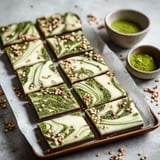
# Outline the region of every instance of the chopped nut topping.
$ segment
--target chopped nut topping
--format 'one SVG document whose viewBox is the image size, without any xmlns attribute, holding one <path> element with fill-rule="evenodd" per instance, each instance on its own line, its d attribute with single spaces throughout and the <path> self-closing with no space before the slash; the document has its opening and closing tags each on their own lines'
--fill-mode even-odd
<svg viewBox="0 0 160 160">
<path fill-rule="evenodd" d="M 83 97 L 83 100 L 86 102 L 90 102 L 92 100 L 92 96 L 90 94 L 86 93 L 85 93 Z"/>
</svg>

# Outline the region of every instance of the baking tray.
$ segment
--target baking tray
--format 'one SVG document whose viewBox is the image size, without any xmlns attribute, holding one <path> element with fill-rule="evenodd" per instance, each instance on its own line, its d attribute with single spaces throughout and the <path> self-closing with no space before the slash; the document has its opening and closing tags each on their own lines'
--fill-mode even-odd
<svg viewBox="0 0 160 160">
<path fill-rule="evenodd" d="M 77 145 L 74 145 L 60 149 L 48 154 L 44 154 L 44 147 L 37 142 L 38 140 L 36 131 L 37 125 L 37 118 L 35 112 L 33 108 L 27 104 L 27 101 L 19 99 L 13 90 L 13 86 L 14 87 L 19 85 L 17 78 L 14 72 L 6 55 L 5 54 L 1 55 L 0 60 L 0 83 L 10 104 L 12 110 L 14 114 L 17 121 L 18 126 L 21 132 L 24 136 L 32 148 L 35 155 L 41 158 L 48 158 L 53 157 L 62 156 L 69 153 L 74 152 L 88 148 L 108 143 L 125 138 L 145 133 L 151 131 L 159 126 L 159 122 L 157 118 L 150 108 L 148 104 L 145 100 L 144 95 L 140 91 L 127 71 L 124 66 L 115 53 L 112 52 L 99 36 L 91 27 L 86 25 L 87 26 L 83 26 L 83 31 L 86 36 L 91 43 L 94 48 L 96 52 L 100 53 L 109 67 L 110 71 L 114 72 L 116 77 L 120 83 L 122 87 L 126 90 L 128 95 L 132 98 L 141 114 L 144 120 L 144 124 L 143 128 L 138 129 L 118 134 L 112 134 L 108 136 L 101 138 L 95 139 L 88 142 L 81 143 Z"/>
</svg>

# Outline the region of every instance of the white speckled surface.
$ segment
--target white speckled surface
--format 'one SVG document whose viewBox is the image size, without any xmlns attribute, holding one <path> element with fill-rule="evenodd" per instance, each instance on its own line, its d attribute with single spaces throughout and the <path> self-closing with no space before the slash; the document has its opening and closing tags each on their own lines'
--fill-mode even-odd
<svg viewBox="0 0 160 160">
<path fill-rule="evenodd" d="M 92 14 L 96 16 L 99 23 L 103 23 L 104 16 L 111 11 L 116 9 L 125 8 L 130 8 L 139 10 L 148 15 L 151 21 L 151 30 L 141 43 L 137 44 L 147 44 L 154 45 L 158 47 L 160 46 L 160 35 L 159 37 L 160 29 L 159 17 L 160 1 L 158 0 L 121 0 L 89 0 L 85 1 L 79 0 L 58 0 L 60 1 L 52 0 L 0 0 L 0 26 L 5 25 L 16 22 L 31 20 L 34 22 L 36 18 L 46 15 L 49 15 L 54 13 L 59 12 L 71 11 L 77 13 L 81 17 L 83 24 L 88 23 L 86 18 L 87 14 Z M 160 153 L 160 128 L 158 128 L 153 131 L 147 134 L 134 137 L 112 143 L 76 153 L 60 158 L 56 158 L 56 160 L 72 160 L 70 159 L 79 160 L 109 160 L 110 156 L 107 151 L 111 151 L 117 154 L 117 150 L 122 146 L 126 152 L 123 160 L 139 160 L 138 152 L 143 155 L 147 155 L 149 160 L 158 160 Z M 37 159 L 32 152 L 28 144 L 20 133 L 17 127 L 14 131 L 6 134 L 2 131 L 4 130 L 3 120 L 8 119 L 14 120 L 14 117 L 10 110 L 0 111 L 0 159 L 7 160 L 28 160 L 30 159 L 35 160 Z M 143 92 L 143 88 L 148 87 L 153 87 L 155 84 L 154 80 L 149 81 L 145 81 L 134 79 L 140 90 L 144 95 L 151 107 L 160 120 L 160 115 L 157 113 L 160 112 L 160 107 L 150 103 L 150 95 Z M 104 29 L 100 30 L 97 29 L 97 25 L 90 25 L 97 33 L 101 35 L 104 40 L 113 51 L 118 55 L 123 54 L 127 54 L 128 50 L 119 48 L 113 44 L 107 39 L 107 35 Z M 160 83 L 156 83 L 159 87 L 160 87 Z M 8 97 L 8 99 L 12 99 L 12 97 Z M 99 153 L 99 157 L 95 156 Z"/>
</svg>

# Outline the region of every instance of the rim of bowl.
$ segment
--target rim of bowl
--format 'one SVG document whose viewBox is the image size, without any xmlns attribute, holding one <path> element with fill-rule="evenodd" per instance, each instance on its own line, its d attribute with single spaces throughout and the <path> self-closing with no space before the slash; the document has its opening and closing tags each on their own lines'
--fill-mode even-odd
<svg viewBox="0 0 160 160">
<path fill-rule="evenodd" d="M 146 32 L 150 30 L 150 18 L 149 20 L 148 16 L 141 12 L 137 10 L 131 9 L 117 9 L 119 10 L 115 10 L 106 15 L 104 19 L 105 25 L 107 27 L 111 29 L 109 30 L 113 30 L 112 31 L 119 34 L 123 36 L 133 36 L 141 34 L 144 32 Z M 120 11 L 127 12 L 134 12 L 139 14 L 143 16 L 148 22 L 148 24 L 146 28 L 136 33 L 126 34 L 125 32 L 125 34 L 121 32 L 119 32 L 115 30 L 108 24 L 107 19 L 113 14 L 118 12 L 122 12 Z"/>
<path fill-rule="evenodd" d="M 133 66 L 130 62 L 130 58 L 133 51 L 137 49 L 142 47 L 146 47 L 147 49 L 147 47 L 155 49 L 160 52 L 160 49 L 152 45 L 141 45 L 139 46 L 134 48 L 130 50 L 127 56 L 127 61 L 131 68 L 133 68 L 135 71 L 148 74 L 158 72 L 156 71 L 160 71 L 160 67 L 152 71 L 145 71 L 139 70 Z"/>
</svg>

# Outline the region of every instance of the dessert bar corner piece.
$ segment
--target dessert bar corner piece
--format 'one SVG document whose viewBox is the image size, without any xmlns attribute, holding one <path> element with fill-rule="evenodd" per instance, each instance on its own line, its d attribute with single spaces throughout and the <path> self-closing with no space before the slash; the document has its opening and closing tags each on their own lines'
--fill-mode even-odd
<svg viewBox="0 0 160 160">
<path fill-rule="evenodd" d="M 89 126 L 86 122 L 82 116 L 79 112 L 74 113 L 70 114 L 61 117 L 52 119 L 47 121 L 45 121 L 38 123 L 38 125 L 44 137 L 48 143 L 52 150 L 53 149 L 58 148 L 66 145 L 73 144 L 76 142 L 78 142 L 89 141 L 89 140 L 94 138 L 94 135 L 91 130 Z"/>
<path fill-rule="evenodd" d="M 106 103 L 110 101 L 115 100 L 122 97 L 126 96 L 126 93 L 124 89 L 122 88 L 117 80 L 114 75 L 109 72 L 106 72 L 108 73 L 99 76 L 76 83 L 72 85 L 74 89 L 80 97 L 83 102 L 85 103 L 88 108 L 93 107 L 100 104 Z"/>
<path fill-rule="evenodd" d="M 28 21 L 25 22 L 17 23 L 16 23 L 5 26 L 0 27 L 0 34 L 1 40 L 3 45 L 5 46 L 17 43 L 26 42 L 24 41 L 29 41 L 37 39 L 41 38 L 40 37 L 40 36 L 35 26 L 32 22 Z"/>
<path fill-rule="evenodd" d="M 79 17 L 75 14 L 70 12 L 67 12 L 63 14 L 58 13 L 51 16 L 43 17 L 37 19 L 37 24 L 42 33 L 45 37 L 50 37 L 55 35 L 59 35 L 64 33 L 73 31 L 81 29 L 81 22 Z"/>
<path fill-rule="evenodd" d="M 105 63 L 103 59 L 100 54 L 97 53 L 93 51 L 90 51 L 86 52 L 82 55 L 76 56 L 69 58 L 64 59 L 59 61 L 59 63 L 62 69 L 70 81 L 72 83 L 83 80 L 87 78 L 89 78 L 106 72 L 110 69 L 108 67 Z"/>
<path fill-rule="evenodd" d="M 63 83 L 63 80 L 60 75 L 58 71 L 51 60 L 43 62 L 42 62 L 34 64 L 34 65 L 21 68 L 17 70 L 18 77 L 21 83 L 25 94 L 27 94 L 36 91 L 40 90 L 41 88 L 45 88 L 56 85 Z"/>
<path fill-rule="evenodd" d="M 93 49 L 90 44 L 90 43 L 82 32 L 81 30 L 77 31 L 76 31 L 57 36 L 51 37 L 47 39 L 48 43 L 55 54 L 57 58 L 61 58 L 66 56 L 75 54 L 84 52 Z"/>
<path fill-rule="evenodd" d="M 39 118 L 40 119 L 55 115 L 62 113 L 68 112 L 79 108 L 79 106 L 69 89 L 66 84 L 62 84 L 60 85 L 43 89 L 40 89 L 42 90 L 36 92 L 30 93 L 28 95 L 36 111 Z"/>
<path fill-rule="evenodd" d="M 19 68 L 32 65 L 36 63 L 46 61 L 50 59 L 50 57 L 41 40 L 33 40 L 35 41 L 26 42 L 19 44 L 14 44 L 5 48 L 5 50 L 9 58 L 12 65 L 15 70 Z"/>
<path fill-rule="evenodd" d="M 135 105 L 129 97 L 128 97 L 101 105 L 95 108 L 86 109 L 86 112 L 94 124 L 101 135 L 105 135 L 110 134 L 116 132 L 116 133 L 121 132 L 125 132 L 130 130 L 137 129 L 142 127 L 144 123 L 144 121 L 140 113 L 137 109 Z"/>
</svg>

